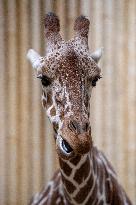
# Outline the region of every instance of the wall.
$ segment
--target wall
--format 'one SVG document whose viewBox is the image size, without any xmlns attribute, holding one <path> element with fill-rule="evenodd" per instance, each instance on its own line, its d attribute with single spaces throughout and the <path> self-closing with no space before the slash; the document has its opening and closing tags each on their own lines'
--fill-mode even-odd
<svg viewBox="0 0 136 205">
<path fill-rule="evenodd" d="M 33 48 L 44 55 L 46 45 L 46 41 L 44 40 L 43 15 L 49 11 L 54 11 L 59 15 L 61 23 L 61 32 L 65 39 L 70 39 L 73 35 L 73 23 L 75 18 L 81 14 L 87 15 L 91 21 L 89 39 L 89 45 L 92 52 L 97 48 L 104 47 L 104 53 L 103 58 L 100 64 L 103 73 L 103 77 L 93 91 L 91 102 L 91 117 L 93 137 L 95 144 L 104 151 L 107 156 L 114 166 L 119 176 L 120 180 L 133 202 L 136 202 L 136 100 L 136 17 L 135 13 L 136 9 L 136 0 L 120 0 L 116 1 L 112 0 L 66 0 L 44 0 L 39 1 L 35 0 L 15 0 L 0 0 L 0 204 L 9 205 L 22 205 L 27 204 L 32 195 L 39 190 L 50 178 L 58 165 L 52 133 L 51 126 L 41 106 L 41 89 L 39 81 L 36 79 L 33 71 L 26 59 L 26 55 L 28 48 Z"/>
</svg>

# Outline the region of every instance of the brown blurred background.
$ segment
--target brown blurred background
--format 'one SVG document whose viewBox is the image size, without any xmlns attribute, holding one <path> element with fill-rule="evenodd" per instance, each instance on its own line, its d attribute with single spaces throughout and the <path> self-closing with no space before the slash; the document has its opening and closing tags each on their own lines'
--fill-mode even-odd
<svg viewBox="0 0 136 205">
<path fill-rule="evenodd" d="M 93 51 L 97 48 L 104 47 L 104 54 L 100 64 L 103 73 L 103 77 L 94 89 L 91 101 L 91 117 L 93 136 L 95 144 L 102 149 L 117 171 L 120 181 L 134 203 L 136 202 L 136 0 L 56 0 L 19 0 L 0 0 L 0 204 L 5 205 L 23 205 L 27 204 L 32 195 L 41 189 L 41 188 L 51 177 L 53 173 L 58 166 L 56 153 L 52 135 L 52 128 L 41 105 L 41 87 L 39 82 L 35 77 L 32 69 L 26 58 L 27 50 L 32 47 L 43 55 L 45 54 L 46 42 L 44 36 L 43 18 L 45 13 L 52 11 L 59 15 L 61 23 L 61 32 L 64 38 L 69 40 L 73 35 L 73 24 L 76 17 L 81 14 L 87 15 L 91 19 L 89 41 L 90 50 Z"/>
</svg>

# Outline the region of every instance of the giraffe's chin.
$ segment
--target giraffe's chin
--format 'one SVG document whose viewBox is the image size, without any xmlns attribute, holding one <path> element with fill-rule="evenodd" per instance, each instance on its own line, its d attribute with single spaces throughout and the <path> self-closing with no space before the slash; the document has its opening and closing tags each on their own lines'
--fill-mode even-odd
<svg viewBox="0 0 136 205">
<path fill-rule="evenodd" d="M 57 152 L 59 156 L 65 159 L 68 159 L 74 157 L 74 155 L 75 155 L 73 150 L 67 142 L 59 135 L 58 135 L 56 140 L 56 144 Z"/>
</svg>

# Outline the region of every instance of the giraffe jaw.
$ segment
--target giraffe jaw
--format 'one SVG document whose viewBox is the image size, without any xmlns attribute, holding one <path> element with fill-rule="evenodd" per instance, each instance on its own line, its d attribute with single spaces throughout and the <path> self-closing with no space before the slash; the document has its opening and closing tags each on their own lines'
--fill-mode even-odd
<svg viewBox="0 0 136 205">
<path fill-rule="evenodd" d="M 68 159 L 74 156 L 74 151 L 73 150 L 65 140 L 59 135 L 58 135 L 56 140 L 56 144 L 58 155 L 60 155 L 62 158 L 67 159 Z"/>
</svg>

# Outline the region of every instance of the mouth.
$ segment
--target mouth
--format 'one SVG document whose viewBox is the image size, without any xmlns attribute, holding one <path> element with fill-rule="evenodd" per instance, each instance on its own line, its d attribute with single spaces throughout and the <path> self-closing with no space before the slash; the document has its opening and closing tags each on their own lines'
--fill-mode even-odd
<svg viewBox="0 0 136 205">
<path fill-rule="evenodd" d="M 68 144 L 66 140 L 65 140 L 59 135 L 58 137 L 57 135 L 56 146 L 57 144 L 57 149 L 59 153 L 62 157 L 67 158 L 72 157 L 74 154 L 74 152 L 70 145 Z"/>
</svg>

